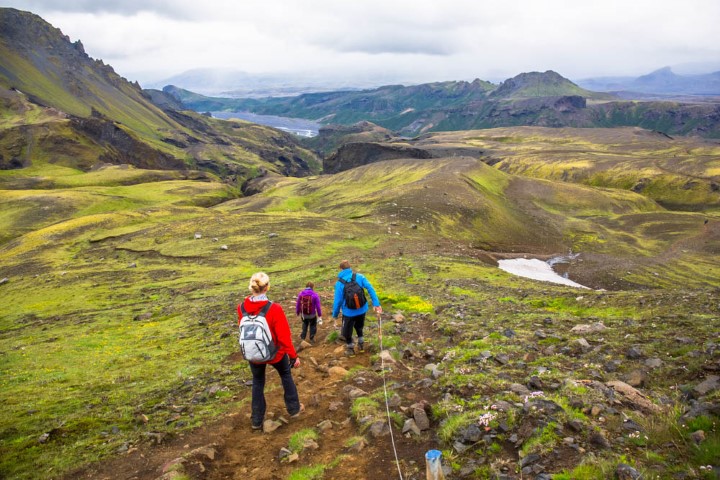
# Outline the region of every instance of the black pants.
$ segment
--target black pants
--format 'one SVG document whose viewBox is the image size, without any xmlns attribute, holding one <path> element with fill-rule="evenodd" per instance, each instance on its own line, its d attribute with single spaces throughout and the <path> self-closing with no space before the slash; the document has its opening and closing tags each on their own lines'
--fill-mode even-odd
<svg viewBox="0 0 720 480">
<path fill-rule="evenodd" d="M 343 316 L 343 322 L 341 334 L 345 339 L 348 347 L 354 347 L 353 338 L 353 328 L 358 335 L 358 343 L 364 343 L 363 332 L 365 320 L 365 313 L 361 314 L 361 315 L 350 317 Z"/>
<path fill-rule="evenodd" d="M 302 317 L 302 330 L 300 336 L 302 340 L 305 340 L 309 326 L 310 340 L 313 341 L 315 336 L 317 332 L 317 316 L 312 317 Z"/>
<path fill-rule="evenodd" d="M 251 417 L 253 426 L 261 426 L 263 422 L 266 410 L 266 405 L 264 393 L 266 366 L 269 364 L 259 364 L 249 363 L 251 371 L 253 376 Z M 276 369 L 279 373 L 284 391 L 284 399 L 287 411 L 291 416 L 300 410 L 300 404 L 297 389 L 292 376 L 289 356 L 286 354 L 280 361 L 270 365 Z"/>
</svg>

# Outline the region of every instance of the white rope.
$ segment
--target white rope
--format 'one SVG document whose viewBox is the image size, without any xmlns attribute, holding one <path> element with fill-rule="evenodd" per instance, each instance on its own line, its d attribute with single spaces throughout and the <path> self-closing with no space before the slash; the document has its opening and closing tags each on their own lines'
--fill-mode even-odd
<svg viewBox="0 0 720 480">
<path fill-rule="evenodd" d="M 384 394 L 387 416 L 391 439 L 396 463 L 400 480 L 403 480 L 403 477 L 399 460 L 394 438 L 388 396 L 385 375 L 385 369 L 384 360 L 382 354 L 383 350 L 382 337 L 382 325 L 381 314 L 378 313 L 379 340 L 382 375 L 383 380 Z"/>
</svg>

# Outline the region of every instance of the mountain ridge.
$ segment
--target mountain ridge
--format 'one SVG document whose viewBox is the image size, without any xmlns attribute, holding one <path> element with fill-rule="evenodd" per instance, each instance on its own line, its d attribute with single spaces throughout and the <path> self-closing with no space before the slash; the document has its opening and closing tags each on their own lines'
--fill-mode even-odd
<svg viewBox="0 0 720 480">
<path fill-rule="evenodd" d="M 310 119 L 325 124 L 351 125 L 365 120 L 407 136 L 413 136 L 432 131 L 454 131 L 512 126 L 597 127 L 639 126 L 671 135 L 694 135 L 720 139 L 720 103 L 689 103 L 664 101 L 642 102 L 626 101 L 607 93 L 587 91 L 554 71 L 522 73 L 497 85 L 477 80 L 473 82 L 453 81 L 408 86 L 392 85 L 369 90 L 315 93 L 283 98 L 272 97 L 247 99 L 207 97 L 173 86 L 166 86 L 163 90 L 187 108 L 199 111 L 248 111 L 252 113 Z"/>
<path fill-rule="evenodd" d="M 24 105 L 52 108 L 65 114 L 66 118 L 55 117 L 54 122 L 69 122 L 83 140 L 83 158 L 78 158 L 78 165 L 88 168 L 93 162 L 129 163 L 142 168 L 175 168 L 208 170 L 221 176 L 236 179 L 240 184 L 260 170 L 293 175 L 306 175 L 319 170 L 320 162 L 314 154 L 301 146 L 292 135 L 260 126 L 245 127 L 242 122 L 227 123 L 189 112 L 180 115 L 174 110 L 177 106 L 168 101 L 161 107 L 135 83 L 131 83 L 116 73 L 112 67 L 87 55 L 80 41 L 72 42 L 60 31 L 35 14 L 9 8 L 1 8 L 0 16 L 0 86 L 9 100 L 5 103 L 10 115 L 20 115 Z M 17 139 L 18 145 L 32 144 L 34 136 L 42 133 L 36 128 L 31 128 L 29 135 L 11 129 L 8 134 Z M 267 142 L 258 142 L 258 138 L 273 139 Z M 57 136 L 57 145 L 64 141 Z"/>
</svg>

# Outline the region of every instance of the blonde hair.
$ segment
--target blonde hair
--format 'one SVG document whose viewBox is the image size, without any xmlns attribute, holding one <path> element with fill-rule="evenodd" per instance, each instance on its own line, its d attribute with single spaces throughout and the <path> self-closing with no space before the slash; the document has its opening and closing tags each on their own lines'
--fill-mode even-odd
<svg viewBox="0 0 720 480">
<path fill-rule="evenodd" d="M 250 280 L 249 286 L 249 290 L 255 294 L 261 294 L 266 290 L 269 285 L 269 278 L 267 274 L 263 272 L 258 272 L 253 274 Z"/>
</svg>

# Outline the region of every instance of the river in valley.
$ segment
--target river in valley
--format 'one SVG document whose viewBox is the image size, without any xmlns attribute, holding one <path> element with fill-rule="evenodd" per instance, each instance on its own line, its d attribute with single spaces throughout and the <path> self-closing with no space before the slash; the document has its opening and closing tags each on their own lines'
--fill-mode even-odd
<svg viewBox="0 0 720 480">
<path fill-rule="evenodd" d="M 311 120 L 302 119 L 269 115 L 260 115 L 249 112 L 239 112 L 213 111 L 211 113 L 213 117 L 227 120 L 234 118 L 272 127 L 289 132 L 302 137 L 313 137 L 318 134 L 321 124 Z"/>
</svg>

